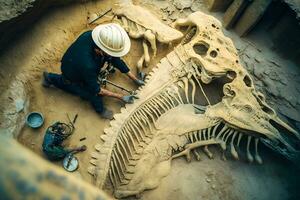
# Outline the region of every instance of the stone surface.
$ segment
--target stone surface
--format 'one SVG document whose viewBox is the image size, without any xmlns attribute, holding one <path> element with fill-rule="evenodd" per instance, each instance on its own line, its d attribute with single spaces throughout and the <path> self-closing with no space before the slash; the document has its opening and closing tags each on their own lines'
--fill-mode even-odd
<svg viewBox="0 0 300 200">
<path fill-rule="evenodd" d="M 1 0 L 0 3 L 0 23 L 3 21 L 7 20 L 11 20 L 10 19 L 18 16 L 25 12 L 27 9 L 33 6 L 33 3 L 37 0 L 25 0 L 21 1 L 7 0 Z"/>
<path fill-rule="evenodd" d="M 270 4 L 271 4 L 272 0 L 260 0 L 258 1 L 254 1 L 250 4 L 249 5 L 243 13 L 239 20 L 238 21 L 235 27 L 236 32 L 241 36 L 243 36 L 247 34 L 256 24 L 261 18 Z"/>
<path fill-rule="evenodd" d="M 253 47 L 247 47 L 252 50 L 241 55 L 241 59 L 246 67 L 249 71 L 254 76 L 255 84 L 266 96 L 267 100 L 282 114 L 296 121 L 300 121 L 300 113 L 298 112 L 300 109 L 300 105 L 299 101 L 300 91 L 298 86 L 300 74 L 295 72 L 287 70 L 285 66 L 279 62 L 276 58 L 268 59 L 261 54 Z M 256 60 L 260 60 L 258 64 Z"/>
<path fill-rule="evenodd" d="M 174 0 L 173 3 L 176 8 L 180 10 L 187 9 L 185 8 L 190 8 L 192 6 L 193 0 Z"/>
<path fill-rule="evenodd" d="M 248 0 L 234 0 L 226 11 L 223 17 L 223 26 L 227 29 L 228 29 L 234 26 L 234 25 L 238 20 L 241 14 L 244 10 L 248 3 Z"/>
<path fill-rule="evenodd" d="M 284 0 L 291 8 L 292 9 L 297 13 L 297 17 L 299 20 L 300 16 L 300 1 L 298 0 Z"/>
<path fill-rule="evenodd" d="M 234 0 L 208 0 L 207 2 L 209 10 L 212 11 L 216 12 L 221 11 L 225 11 L 228 7 L 233 1 Z"/>
<path fill-rule="evenodd" d="M 8 43 L 17 38 L 21 34 L 18 34 L 38 19 L 45 10 L 54 5 L 61 5 L 66 4 L 72 2 L 81 2 L 85 0 L 54 0 L 24 0 L 20 1 L 10 0 L 0 0 L 0 31 L 1 35 L 0 40 L 0 52 L 6 48 Z"/>
</svg>

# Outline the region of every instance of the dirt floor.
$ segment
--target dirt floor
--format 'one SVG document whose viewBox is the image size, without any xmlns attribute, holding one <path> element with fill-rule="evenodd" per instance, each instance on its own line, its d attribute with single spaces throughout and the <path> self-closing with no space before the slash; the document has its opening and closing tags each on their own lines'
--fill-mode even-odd
<svg viewBox="0 0 300 200">
<path fill-rule="evenodd" d="M 42 156 L 41 145 L 46 128 L 56 121 L 68 122 L 67 114 L 72 117 L 78 114 L 75 131 L 67 144 L 71 146 L 87 145 L 88 150 L 77 155 L 81 166 L 75 174 L 84 180 L 93 183 L 92 178 L 87 172 L 91 153 L 94 149 L 94 145 L 99 142 L 103 129 L 108 126 L 109 121 L 101 119 L 93 110 L 89 103 L 55 88 L 46 89 L 41 86 L 41 73 L 45 70 L 59 73 L 61 56 L 71 43 L 82 31 L 90 29 L 86 24 L 87 13 L 103 11 L 110 7 L 115 7 L 115 1 L 102 0 L 104 1 L 94 1 L 83 4 L 73 4 L 68 6 L 51 9 L 36 23 L 8 48 L 0 57 L 2 67 L 0 71 L 3 77 L 0 87 L 2 91 L 7 89 L 11 80 L 19 74 L 24 73 L 31 77 L 30 81 L 27 85 L 30 97 L 30 103 L 29 110 L 42 112 L 45 117 L 45 122 L 42 128 L 35 130 L 25 126 L 18 139 L 23 144 Z M 250 165 L 243 161 L 222 161 L 216 149 L 212 149 L 216 154 L 215 159 L 209 160 L 203 154 L 203 161 L 199 162 L 193 161 L 189 164 L 182 158 L 173 161 L 171 174 L 163 180 L 158 189 L 144 192 L 142 199 L 247 199 L 251 200 L 284 199 L 300 199 L 295 183 L 299 178 L 299 170 L 290 168 L 290 163 L 272 154 L 262 154 L 266 164 L 260 166 L 255 164 Z M 192 9 L 179 12 L 174 10 L 170 16 L 166 16 L 165 10 L 172 9 L 165 1 L 134 1 L 150 9 L 157 15 L 169 23 L 178 16 L 185 16 L 195 10 L 201 10 L 207 13 L 206 9 L 200 1 Z M 135 64 L 142 54 L 142 49 L 140 41 L 132 41 L 132 47 L 128 55 L 124 59 L 135 74 Z M 135 89 L 135 85 L 125 76 L 118 72 L 112 76 L 111 80 L 123 85 L 128 88 Z M 116 99 L 106 98 L 105 105 L 117 113 L 123 104 Z M 226 31 L 226 35 L 230 36 L 237 45 L 238 49 L 242 49 L 249 44 L 231 32 Z M 166 46 L 158 46 L 158 56 L 152 61 L 151 66 L 162 58 L 171 50 Z M 276 55 L 267 47 L 265 51 L 259 56 L 275 57 Z M 249 47 L 245 50 L 250 54 L 256 49 Z M 101 21 L 108 21 L 111 17 L 103 17 Z M 279 63 L 290 62 L 279 58 Z M 79 139 L 84 137 L 88 138 L 80 143 Z M 213 14 L 220 18 L 219 12 Z M 62 165 L 58 161 L 56 165 Z M 298 69 L 295 74 L 299 73 Z"/>
</svg>

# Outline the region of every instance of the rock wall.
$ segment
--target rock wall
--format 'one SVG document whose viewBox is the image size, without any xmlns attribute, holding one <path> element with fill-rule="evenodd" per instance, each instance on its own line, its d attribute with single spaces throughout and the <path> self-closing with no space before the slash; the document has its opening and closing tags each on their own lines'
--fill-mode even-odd
<svg viewBox="0 0 300 200">
<path fill-rule="evenodd" d="M 298 0 L 284 0 L 291 8 L 291 9 L 295 11 L 297 15 L 297 18 L 300 19 L 300 1 Z"/>
<path fill-rule="evenodd" d="M 108 200 L 113 199 L 102 191 L 83 181 L 51 163 L 40 158 L 32 152 L 16 142 L 15 140 L 7 138 L 2 134 L 0 134 L 0 150 L 1 154 L 0 165 L 1 174 L 0 179 L 0 189 L 1 199 L 44 199 L 89 199 Z"/>
<path fill-rule="evenodd" d="M 38 20 L 42 13 L 43 13 L 51 6 L 63 5 L 69 3 L 82 2 L 88 0 L 25 0 L 21 1 L 9 0 L 0 0 L 0 52 L 6 49 L 10 43 L 20 35 L 21 35 L 23 30 L 30 28 L 30 24 Z"/>
</svg>

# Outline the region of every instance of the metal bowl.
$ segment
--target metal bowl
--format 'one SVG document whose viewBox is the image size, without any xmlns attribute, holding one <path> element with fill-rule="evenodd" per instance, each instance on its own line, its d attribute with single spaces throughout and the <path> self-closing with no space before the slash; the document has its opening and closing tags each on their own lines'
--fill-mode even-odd
<svg viewBox="0 0 300 200">
<path fill-rule="evenodd" d="M 29 127 L 34 128 L 38 128 L 42 126 L 44 122 L 44 119 L 42 114 L 38 112 L 32 112 L 28 114 L 26 118 L 26 123 Z"/>
</svg>

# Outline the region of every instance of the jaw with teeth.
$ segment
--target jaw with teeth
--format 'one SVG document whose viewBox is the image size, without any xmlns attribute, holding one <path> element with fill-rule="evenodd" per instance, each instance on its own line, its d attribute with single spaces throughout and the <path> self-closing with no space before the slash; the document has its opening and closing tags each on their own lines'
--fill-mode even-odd
<svg viewBox="0 0 300 200">
<path fill-rule="evenodd" d="M 292 137 L 299 137 L 295 130 L 294 130 L 278 118 L 274 110 L 268 106 L 263 95 L 256 91 L 251 78 L 245 69 L 240 65 L 238 55 L 234 46 L 231 40 L 223 35 L 221 28 L 221 23 L 214 18 L 206 15 L 200 12 L 196 12 L 183 19 L 179 19 L 174 23 L 174 27 L 179 28 L 187 28 L 186 34 L 181 44 L 185 53 L 180 55 L 191 65 L 192 70 L 188 70 L 189 66 L 184 67 L 188 74 L 194 75 L 196 81 L 200 87 L 202 95 L 204 96 L 208 105 L 206 112 L 202 115 L 212 120 L 220 121 L 225 125 L 215 139 L 220 140 L 220 135 L 222 135 L 221 141 L 215 141 L 219 143 L 223 146 L 230 142 L 230 150 L 233 157 L 237 159 L 239 158 L 234 146 L 235 141 L 239 144 L 243 135 L 247 136 L 247 157 L 250 162 L 254 161 L 250 151 L 251 141 L 254 140 L 255 154 L 254 158 L 258 163 L 262 162 L 257 150 L 258 144 L 260 140 L 273 149 L 279 149 L 276 145 L 281 144 L 285 147 L 284 156 L 289 157 L 287 152 L 293 153 L 297 152 L 282 136 L 277 128 L 281 127 L 281 131 L 289 132 Z M 209 93 L 213 93 L 213 91 L 204 91 L 202 85 L 207 85 L 226 75 L 229 81 L 223 85 L 223 96 L 219 102 L 214 105 L 212 105 Z M 191 75 L 187 75 L 177 82 L 181 88 L 185 90 L 185 96 L 188 97 L 188 86 L 187 82 L 192 83 Z M 207 128 L 213 129 L 210 123 L 207 123 Z M 192 94 L 193 102 L 195 94 Z M 185 154 L 182 151 L 179 155 Z M 278 125 L 275 128 L 274 123 Z"/>
</svg>

